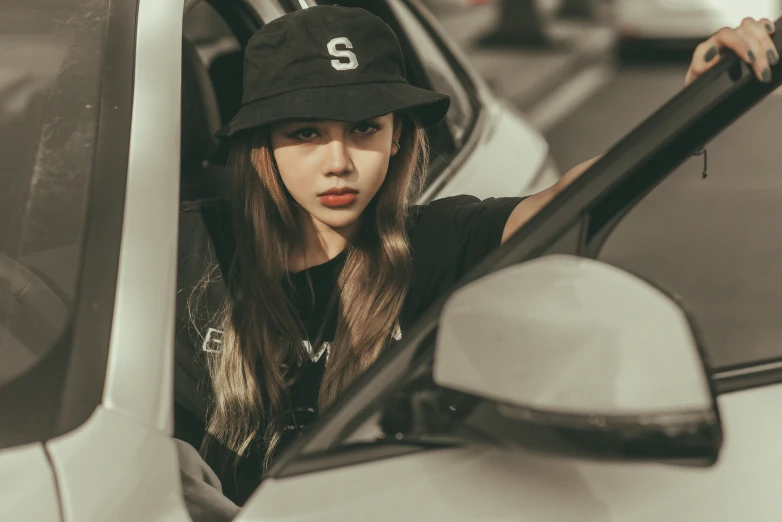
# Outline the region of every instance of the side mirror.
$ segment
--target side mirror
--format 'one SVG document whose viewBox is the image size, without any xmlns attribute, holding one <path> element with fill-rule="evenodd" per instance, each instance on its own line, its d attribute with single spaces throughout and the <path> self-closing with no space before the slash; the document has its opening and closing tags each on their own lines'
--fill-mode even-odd
<svg viewBox="0 0 782 522">
<path fill-rule="evenodd" d="M 461 436 L 544 452 L 607 459 L 658 460 L 683 460 L 709 464 L 715 462 L 723 440 L 720 420 L 700 346 L 689 317 L 674 298 L 641 279 L 612 266 L 586 258 L 552 255 L 507 268 L 463 287 L 450 297 L 441 316 L 436 344 L 433 377 L 437 385 L 481 399 L 463 422 L 468 425 Z"/>
</svg>

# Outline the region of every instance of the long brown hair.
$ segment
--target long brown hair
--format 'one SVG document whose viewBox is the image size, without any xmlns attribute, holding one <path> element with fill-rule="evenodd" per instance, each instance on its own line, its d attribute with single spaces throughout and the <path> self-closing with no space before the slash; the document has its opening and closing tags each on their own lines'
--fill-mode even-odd
<svg viewBox="0 0 782 522">
<path fill-rule="evenodd" d="M 294 367 L 302 351 L 303 325 L 285 289 L 288 283 L 287 258 L 291 240 L 297 233 L 293 204 L 279 176 L 272 153 L 267 128 L 234 137 L 226 166 L 232 177 L 232 207 L 236 250 L 227 283 L 233 294 L 222 310 L 222 344 L 218 354 L 207 356 L 213 397 L 207 422 L 207 434 L 200 450 L 205 458 L 213 443 L 235 455 L 234 470 L 263 429 L 265 448 L 264 468 L 268 465 L 281 434 L 284 392 L 294 380 L 288 369 Z M 409 207 L 420 194 L 427 162 L 426 133 L 409 115 L 400 114 L 402 128 L 399 153 L 391 157 L 385 181 L 364 213 L 357 238 L 350 244 L 337 284 L 338 317 L 335 338 L 319 393 L 318 410 L 323 412 L 357 376 L 373 363 L 386 345 L 399 318 L 412 276 L 412 263 L 406 228 Z"/>
</svg>

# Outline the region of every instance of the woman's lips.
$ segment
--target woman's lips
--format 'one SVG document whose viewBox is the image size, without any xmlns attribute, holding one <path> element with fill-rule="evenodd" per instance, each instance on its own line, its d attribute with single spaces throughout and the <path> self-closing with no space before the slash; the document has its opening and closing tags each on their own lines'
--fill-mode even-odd
<svg viewBox="0 0 782 522">
<path fill-rule="evenodd" d="M 338 192 L 330 192 L 323 194 L 319 197 L 321 204 L 330 208 L 341 208 L 349 206 L 353 204 L 357 198 L 357 193 L 353 191 L 342 191 Z"/>
<path fill-rule="evenodd" d="M 340 208 L 349 206 L 354 203 L 357 197 L 357 193 L 352 192 L 341 194 L 327 194 L 320 197 L 321 204 L 330 208 Z"/>
</svg>

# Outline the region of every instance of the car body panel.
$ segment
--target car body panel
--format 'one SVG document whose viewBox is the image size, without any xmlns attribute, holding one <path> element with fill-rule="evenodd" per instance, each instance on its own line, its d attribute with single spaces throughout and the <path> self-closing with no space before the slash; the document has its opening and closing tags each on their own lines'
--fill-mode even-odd
<svg viewBox="0 0 782 522">
<path fill-rule="evenodd" d="M 191 522 L 182 496 L 175 443 L 167 433 L 132 419 L 124 413 L 99 407 L 90 419 L 78 429 L 47 443 L 60 488 L 64 522 L 108 521 L 117 522 Z M 49 519 L 33 519 L 45 522 Z"/>
<path fill-rule="evenodd" d="M 748 0 L 744 1 L 728 0 L 616 0 L 615 19 L 621 38 L 697 39 L 706 37 L 722 27 L 738 25 L 744 17 L 750 16 L 757 18 L 767 17 L 774 20 L 782 11 L 779 0 Z"/>
<path fill-rule="evenodd" d="M 170 71 L 181 71 L 181 45 L 183 0 L 165 1 L 141 0 L 138 9 L 134 94 L 125 210 L 112 332 L 103 401 L 105 408 L 121 410 L 142 423 L 170 433 L 173 428 L 173 351 L 175 294 L 176 290 L 179 185 L 180 81 Z"/>
<path fill-rule="evenodd" d="M 40 443 L 6 449 L 0 453 L 0 503 L 4 520 L 15 521 L 27 521 L 58 522 L 62 521 L 56 481 L 44 445 Z"/>
<path fill-rule="evenodd" d="M 420 452 L 401 457 L 264 482 L 237 518 L 237 522 L 364 522 L 369 512 L 377 522 L 412 520 L 559 522 L 567 519 L 583 522 L 657 522 L 663 520 L 685 520 L 692 522 L 748 520 L 755 522 L 776 522 L 782 519 L 782 497 L 778 492 L 782 466 L 782 416 L 778 415 L 778 406 L 782 401 L 782 384 L 725 395 L 718 398 L 726 439 L 719 461 L 712 467 L 693 467 L 653 463 L 603 462 L 558 458 L 502 449 L 476 446 Z"/>
</svg>

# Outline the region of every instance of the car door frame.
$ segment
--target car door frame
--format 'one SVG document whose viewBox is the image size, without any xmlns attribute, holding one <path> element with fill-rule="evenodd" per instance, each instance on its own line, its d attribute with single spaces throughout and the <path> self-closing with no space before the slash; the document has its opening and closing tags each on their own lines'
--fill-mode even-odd
<svg viewBox="0 0 782 522">
<path fill-rule="evenodd" d="M 179 156 L 181 33 L 184 0 L 163 3 L 150 0 L 115 0 L 110 3 L 120 41 L 106 42 L 116 60 L 109 62 L 106 79 L 101 120 L 101 135 L 116 129 L 118 135 L 99 137 L 96 164 L 101 185 L 113 181 L 112 197 L 95 201 L 90 208 L 90 233 L 101 239 L 93 248 L 114 244 L 118 250 L 94 252 L 104 264 L 97 277 L 86 261 L 83 268 L 85 278 L 111 296 L 110 307 L 82 295 L 86 317 L 109 314 L 110 330 L 103 322 L 98 325 L 102 331 L 87 339 L 74 338 L 76 349 L 85 351 L 81 359 L 74 359 L 70 376 L 75 391 L 70 408 L 88 413 L 87 421 L 70 432 L 46 441 L 47 455 L 56 478 L 63 520 L 103 520 L 108 512 L 115 522 L 137 520 L 183 522 L 189 519 L 182 495 L 175 444 L 172 439 L 174 319 Z M 101 398 L 97 406 L 86 401 L 89 393 Z M 114 165 L 119 173 L 104 167 Z"/>
<path fill-rule="evenodd" d="M 267 476 L 276 479 L 365 461 L 348 452 L 331 452 L 335 444 L 359 427 L 373 412 L 372 405 L 382 396 L 388 393 L 406 372 L 415 358 L 432 358 L 439 314 L 451 292 L 464 285 L 497 270 L 551 253 L 567 253 L 595 259 L 611 232 L 629 211 L 681 164 L 729 125 L 782 84 L 782 65 L 773 66 L 771 83 L 760 83 L 750 68 L 733 53 L 728 53 L 721 61 L 690 85 L 686 87 L 630 132 L 538 213 L 500 248 L 491 254 L 452 289 L 434 303 L 399 345 L 383 353 L 375 364 L 354 382 L 313 426 L 311 431 L 300 438 L 270 468 Z M 782 366 L 773 369 L 774 382 L 782 382 Z M 782 41 L 780 32 L 772 36 L 778 50 Z M 407 451 L 421 450 L 411 445 Z M 722 391 L 715 383 L 715 393 Z"/>
</svg>

